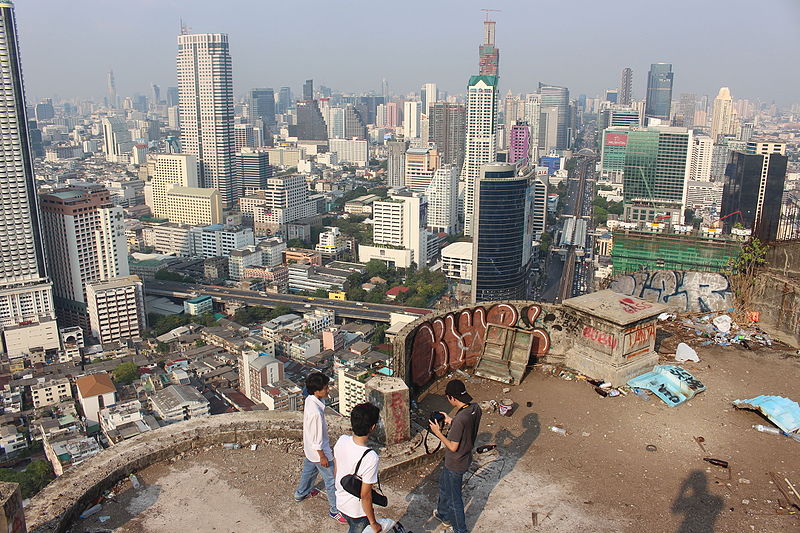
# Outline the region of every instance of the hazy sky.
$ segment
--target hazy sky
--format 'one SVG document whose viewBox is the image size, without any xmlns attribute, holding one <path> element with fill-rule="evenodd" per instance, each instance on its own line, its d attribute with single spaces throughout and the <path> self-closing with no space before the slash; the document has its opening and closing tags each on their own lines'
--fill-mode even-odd
<svg viewBox="0 0 800 533">
<path fill-rule="evenodd" d="M 119 95 L 150 94 L 150 84 L 175 85 L 176 38 L 181 17 L 194 32 L 229 33 L 236 95 L 256 86 L 290 86 L 297 95 L 305 78 L 343 92 L 380 91 L 381 78 L 386 78 L 394 95 L 418 90 L 423 82 L 433 82 L 452 94 L 464 92 L 468 76 L 477 73 L 477 49 L 482 37 L 483 8 L 494 8 L 500 57 L 501 92 L 534 92 L 538 81 L 567 86 L 574 97 L 582 93 L 593 96 L 618 85 L 621 68 L 631 66 L 634 72 L 634 97 L 643 98 L 649 63 L 672 62 L 675 74 L 674 97 L 683 92 L 715 95 L 720 86 L 729 86 L 733 97 L 792 103 L 800 100 L 800 0 L 595 0 L 423 0 L 377 1 L 355 0 L 126 0 L 15 0 L 23 66 L 29 100 L 56 95 L 63 97 L 98 97 L 105 94 L 106 70 L 114 68 Z"/>
</svg>

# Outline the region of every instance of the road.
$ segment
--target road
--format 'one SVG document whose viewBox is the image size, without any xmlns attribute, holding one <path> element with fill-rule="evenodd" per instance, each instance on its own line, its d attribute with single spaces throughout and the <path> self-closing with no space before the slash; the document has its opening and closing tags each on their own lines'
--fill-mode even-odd
<svg viewBox="0 0 800 533">
<path fill-rule="evenodd" d="M 397 305 L 365 303 L 286 294 L 266 293 L 216 286 L 193 284 L 155 280 L 145 282 L 145 292 L 149 294 L 179 298 L 186 298 L 202 295 L 209 295 L 217 302 L 223 302 L 232 300 L 239 301 L 248 305 L 258 305 L 273 308 L 283 304 L 293 310 L 301 312 L 312 307 L 322 307 L 334 310 L 337 317 L 389 323 L 391 313 L 402 312 L 407 309 L 424 313 L 431 311 L 427 309 L 410 308 Z"/>
<path fill-rule="evenodd" d="M 578 249 L 591 250 L 591 238 L 587 230 L 586 242 L 579 245 L 569 245 L 566 254 L 555 302 L 560 303 L 569 298 L 585 293 L 588 288 L 586 264 L 579 260 Z M 592 205 L 592 197 L 594 190 L 593 181 L 589 179 L 594 169 L 596 158 L 593 154 L 579 154 L 575 157 L 579 158 L 576 170 L 578 179 L 570 184 L 571 211 L 576 217 L 588 218 L 588 223 L 591 224 Z M 577 190 L 572 194 L 572 183 L 577 183 Z"/>
</svg>

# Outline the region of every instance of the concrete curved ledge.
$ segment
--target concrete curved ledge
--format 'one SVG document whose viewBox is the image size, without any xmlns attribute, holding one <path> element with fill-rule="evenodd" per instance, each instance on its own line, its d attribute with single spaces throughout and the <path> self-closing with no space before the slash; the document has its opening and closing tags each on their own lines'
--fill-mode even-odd
<svg viewBox="0 0 800 533">
<path fill-rule="evenodd" d="M 118 444 L 92 457 L 82 464 L 70 469 L 47 486 L 31 500 L 24 512 L 29 531 L 39 533 L 60 533 L 67 531 L 78 515 L 103 493 L 129 474 L 192 449 L 228 442 L 244 442 L 268 438 L 285 438 L 302 439 L 302 412 L 291 412 L 258 411 L 254 412 L 224 414 L 200 418 L 170 425 Z M 343 418 L 330 418 L 329 423 L 330 435 L 338 435 L 349 428 L 349 421 Z"/>
<path fill-rule="evenodd" d="M 130 474 L 190 450 L 228 442 L 244 443 L 271 438 L 287 438 L 302 442 L 302 412 L 257 411 L 216 415 L 173 424 L 123 442 L 103 451 L 81 464 L 68 470 L 34 497 L 24 511 L 28 529 L 31 533 L 62 533 L 68 531 L 71 525 L 83 510 L 91 506 L 102 493 Z M 438 459 L 439 455 L 426 456 L 418 438 L 381 450 L 381 479 L 387 479 L 399 472 L 427 461 Z M 332 443 L 342 434 L 350 431 L 349 418 L 328 416 L 328 426 Z"/>
</svg>

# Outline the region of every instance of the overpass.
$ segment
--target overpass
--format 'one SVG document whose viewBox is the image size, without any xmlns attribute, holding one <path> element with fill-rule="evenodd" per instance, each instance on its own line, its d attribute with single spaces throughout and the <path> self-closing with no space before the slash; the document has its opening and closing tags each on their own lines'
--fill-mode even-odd
<svg viewBox="0 0 800 533">
<path fill-rule="evenodd" d="M 271 308 L 283 305 L 297 312 L 303 312 L 312 307 L 322 307 L 334 310 L 337 317 L 356 320 L 390 323 L 390 313 L 426 314 L 432 311 L 428 309 L 412 308 L 395 305 L 356 302 L 287 294 L 265 293 L 218 286 L 194 284 L 156 280 L 144 282 L 144 290 L 146 294 L 181 299 L 187 299 L 203 295 L 210 295 L 216 304 L 228 301 L 238 301 L 248 305 L 256 305 Z"/>
</svg>

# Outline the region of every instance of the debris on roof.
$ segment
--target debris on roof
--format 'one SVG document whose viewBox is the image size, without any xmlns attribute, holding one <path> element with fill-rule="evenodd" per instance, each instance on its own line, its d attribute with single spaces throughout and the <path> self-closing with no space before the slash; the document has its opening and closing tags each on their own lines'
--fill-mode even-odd
<svg viewBox="0 0 800 533">
<path fill-rule="evenodd" d="M 737 400 L 733 401 L 734 407 L 757 410 L 763 414 L 783 431 L 787 433 L 799 432 L 800 428 L 800 405 L 796 402 L 784 397 L 767 395 L 761 395 L 747 400 Z"/>
</svg>

